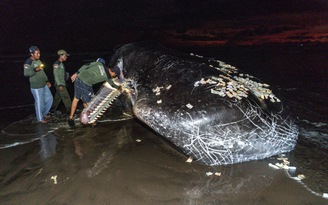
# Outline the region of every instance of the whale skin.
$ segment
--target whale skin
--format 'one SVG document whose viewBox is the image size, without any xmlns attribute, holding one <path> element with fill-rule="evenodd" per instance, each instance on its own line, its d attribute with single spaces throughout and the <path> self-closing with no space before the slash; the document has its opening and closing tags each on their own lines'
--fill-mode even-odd
<svg viewBox="0 0 328 205">
<path fill-rule="evenodd" d="M 134 116 L 158 134 L 169 141 L 185 154 L 197 162 L 212 166 L 217 165 L 238 163 L 253 160 L 258 160 L 293 150 L 296 144 L 299 130 L 294 117 L 277 92 L 271 86 L 233 66 L 219 60 L 208 58 L 192 53 L 185 53 L 167 48 L 153 42 L 137 42 L 123 45 L 117 49 L 111 59 L 110 66 L 116 66 L 120 61 L 121 76 L 126 92 L 122 92 L 131 103 Z M 97 107 L 101 100 L 94 100 L 85 112 L 92 112 L 89 107 Z M 100 90 L 98 95 L 102 95 Z"/>
</svg>

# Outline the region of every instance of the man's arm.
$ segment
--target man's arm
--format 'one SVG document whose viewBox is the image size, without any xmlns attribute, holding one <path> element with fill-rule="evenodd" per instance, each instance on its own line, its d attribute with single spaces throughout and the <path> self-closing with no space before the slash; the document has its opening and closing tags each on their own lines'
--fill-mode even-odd
<svg viewBox="0 0 328 205">
<path fill-rule="evenodd" d="M 33 67 L 32 64 L 33 61 L 30 59 L 28 59 L 24 64 L 24 76 L 29 77 L 31 77 L 35 75 L 37 71 L 38 72 L 43 69 L 42 68 L 41 66 L 44 66 L 41 64 L 37 67 Z"/>
<path fill-rule="evenodd" d="M 30 77 L 34 75 L 36 74 L 34 73 L 38 72 L 34 70 L 30 64 L 26 63 L 24 65 L 24 76 L 26 77 Z"/>
<path fill-rule="evenodd" d="M 66 85 L 65 81 L 64 77 L 65 79 L 65 76 L 60 71 L 59 65 L 55 63 L 53 66 L 53 70 L 55 82 L 58 86 L 64 86 Z"/>
<path fill-rule="evenodd" d="M 107 80 L 107 81 L 113 88 L 120 89 L 120 86 L 116 85 L 113 81 L 112 79 L 113 78 Z"/>
</svg>

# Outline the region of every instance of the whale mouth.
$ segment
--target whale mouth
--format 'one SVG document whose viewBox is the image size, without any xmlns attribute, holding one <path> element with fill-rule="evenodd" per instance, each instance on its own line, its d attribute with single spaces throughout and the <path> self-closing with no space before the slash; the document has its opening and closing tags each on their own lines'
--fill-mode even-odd
<svg viewBox="0 0 328 205">
<path fill-rule="evenodd" d="M 98 118 L 102 116 L 107 109 L 112 105 L 113 101 L 115 101 L 117 97 L 121 95 L 121 93 L 118 89 L 114 88 L 107 82 L 105 82 L 99 90 L 98 92 L 93 99 L 89 102 L 87 107 L 83 109 L 83 110 L 80 116 L 80 120 L 82 124 L 90 124 L 95 123 Z"/>
</svg>

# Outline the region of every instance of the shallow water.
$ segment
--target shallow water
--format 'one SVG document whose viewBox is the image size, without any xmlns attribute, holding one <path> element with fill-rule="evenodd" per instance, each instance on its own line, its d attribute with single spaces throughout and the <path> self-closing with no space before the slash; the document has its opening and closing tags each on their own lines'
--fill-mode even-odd
<svg viewBox="0 0 328 205">
<path fill-rule="evenodd" d="M 194 162 L 186 163 L 187 157 L 176 150 L 168 143 L 133 119 L 128 120 L 113 122 L 109 120 L 101 123 L 94 128 L 78 126 L 74 129 L 69 128 L 64 120 L 55 121 L 46 125 L 34 124 L 35 132 L 34 138 L 39 135 L 40 139 L 32 142 L 0 150 L 1 162 L 1 188 L 0 194 L 3 204 L 146 204 L 300 204 L 321 204 L 327 202 L 323 198 L 312 193 L 299 182 L 288 177 L 287 171 L 270 168 L 267 163 L 280 162 L 275 158 L 232 165 L 211 167 L 198 164 Z M 297 151 L 287 156 L 292 164 L 296 165 Z M 209 172 L 214 173 L 208 176 Z"/>
<path fill-rule="evenodd" d="M 226 52 L 223 60 L 233 65 L 245 65 L 244 70 L 255 72 L 263 79 L 269 79 L 270 83 L 278 86 L 279 90 L 298 117 L 300 128 L 300 136 L 295 150 L 285 155 L 291 166 L 297 167 L 295 172 L 271 168 L 268 163 L 282 162 L 275 156 L 268 159 L 226 166 L 209 167 L 195 162 L 187 163 L 187 157 L 177 150 L 169 143 L 154 133 L 137 120 L 122 114 L 113 106 L 95 128 L 78 126 L 73 129 L 69 128 L 64 118 L 54 117 L 46 126 L 34 122 L 32 98 L 24 78 L 12 74 L 12 70 L 3 71 L 19 82 L 4 82 L 5 77 L 1 76 L 2 95 L 0 111 L 1 119 L 0 124 L 2 131 L 0 135 L 0 192 L 1 204 L 186 204 L 190 205 L 213 204 L 328 204 L 328 200 L 322 197 L 322 193 L 328 193 L 328 160 L 328 132 L 327 90 L 323 89 L 323 81 L 327 72 L 321 69 L 327 68 L 325 62 L 316 68 L 316 74 L 309 74 L 309 79 L 320 80 L 318 84 L 304 80 L 304 70 L 299 71 L 301 75 L 292 80 L 286 75 L 296 71 L 283 69 L 293 64 L 291 59 L 298 59 L 296 54 L 284 54 L 261 53 L 254 51 L 246 55 Z M 303 62 L 298 62 L 293 65 L 306 64 L 311 59 L 316 61 L 319 55 L 307 55 Z M 10 65 L 14 72 L 19 72 L 21 62 Z M 306 179 L 299 180 L 292 179 L 302 173 Z M 272 76 L 274 66 L 283 70 L 275 70 L 277 77 Z M 277 60 L 275 65 L 261 59 Z M 9 63 L 2 63 L 3 67 Z"/>
</svg>

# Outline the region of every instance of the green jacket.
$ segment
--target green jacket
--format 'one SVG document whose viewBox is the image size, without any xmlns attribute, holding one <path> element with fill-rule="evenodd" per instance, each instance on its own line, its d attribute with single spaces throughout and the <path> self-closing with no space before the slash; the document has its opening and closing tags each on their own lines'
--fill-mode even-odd
<svg viewBox="0 0 328 205">
<path fill-rule="evenodd" d="M 119 87 L 115 85 L 112 80 L 107 67 L 105 67 L 102 63 L 98 62 L 92 62 L 82 66 L 78 71 L 78 76 L 82 82 L 90 86 L 92 86 L 98 83 L 107 81 L 108 82 L 114 87 L 117 88 Z"/>
<path fill-rule="evenodd" d="M 30 58 L 29 58 L 25 61 L 24 66 L 24 76 L 29 78 L 30 86 L 31 88 L 36 89 L 45 87 L 48 81 L 47 75 L 46 74 L 43 69 L 39 71 L 36 72 L 35 69 L 36 68 L 40 66 L 42 64 L 40 60 L 36 60 L 34 61 Z"/>
<path fill-rule="evenodd" d="M 56 85 L 59 86 L 66 86 L 66 72 L 64 64 L 58 60 L 53 64 L 53 71 L 55 83 L 55 87 Z"/>
</svg>

